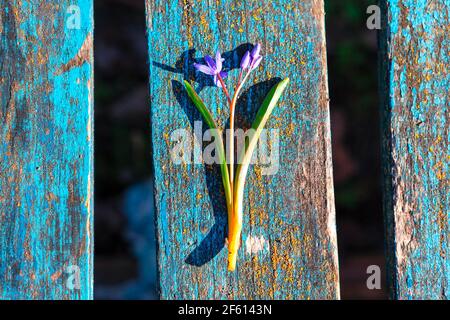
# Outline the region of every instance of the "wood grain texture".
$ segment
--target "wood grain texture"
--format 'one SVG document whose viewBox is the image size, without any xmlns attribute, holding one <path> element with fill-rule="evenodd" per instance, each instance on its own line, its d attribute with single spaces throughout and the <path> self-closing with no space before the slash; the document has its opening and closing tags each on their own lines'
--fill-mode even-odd
<svg viewBox="0 0 450 320">
<path fill-rule="evenodd" d="M 449 219 L 450 197 L 449 183 L 450 137 L 449 133 L 450 43 L 448 35 L 450 30 L 450 0 L 419 1 L 403 0 L 381 1 L 386 19 L 381 37 L 383 102 L 382 106 L 383 124 L 385 207 L 388 245 L 389 279 L 393 297 L 401 299 L 446 299 L 450 297 L 450 284 Z"/>
<path fill-rule="evenodd" d="M 91 0 L 64 0 L 52 1 L 30 0 L 0 0 L 0 55 L 1 59 L 0 80 L 0 269 L 0 299 L 89 299 L 93 297 L 92 284 L 93 251 L 92 182 L 92 116 L 93 62 L 92 49 L 93 13 Z M 80 17 L 80 29 L 70 29 L 76 25 L 76 11 L 68 11 L 70 5 L 78 6 Z"/>
<path fill-rule="evenodd" d="M 152 135 L 155 182 L 155 199 L 159 247 L 160 294 L 163 299 L 335 299 L 339 297 L 337 252 L 330 138 L 323 0 L 310 0 L 295 2 L 284 0 L 235 1 L 177 0 L 147 0 L 147 11 L 149 46 Z M 228 112 L 223 95 L 209 80 L 194 71 L 192 62 L 201 62 L 204 54 L 213 54 L 218 48 L 224 53 L 226 67 L 231 70 L 227 83 L 236 82 L 239 61 L 250 43 L 261 42 L 265 56 L 263 64 L 253 77 L 237 107 L 237 128 L 248 128 L 265 94 L 281 78 L 289 77 L 291 81 L 285 94 L 266 127 L 280 130 L 280 168 L 275 175 L 261 175 L 261 166 L 251 166 L 245 192 L 243 237 L 236 272 L 230 273 L 226 271 L 227 250 L 224 246 L 227 220 L 223 189 L 218 165 L 189 164 L 177 165 L 171 161 L 170 152 L 174 145 L 170 135 L 177 129 L 193 130 L 194 121 L 201 121 L 200 115 L 189 101 L 181 85 L 182 79 L 187 79 L 195 86 L 221 127 L 227 127 Z"/>
</svg>

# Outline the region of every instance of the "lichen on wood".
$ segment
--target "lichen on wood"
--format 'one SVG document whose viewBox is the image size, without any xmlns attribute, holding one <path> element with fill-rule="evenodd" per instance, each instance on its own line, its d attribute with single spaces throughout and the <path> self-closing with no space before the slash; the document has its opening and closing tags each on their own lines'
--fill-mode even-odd
<svg viewBox="0 0 450 320">
<path fill-rule="evenodd" d="M 165 299 L 333 299 L 339 298 L 338 269 L 330 138 L 323 0 L 311 0 L 295 2 L 285 0 L 267 1 L 177 1 L 147 0 L 147 20 L 149 41 L 151 114 L 156 206 L 159 248 L 160 295 Z M 190 66 L 205 54 L 213 54 L 218 48 L 227 60 L 228 68 L 235 69 L 249 44 L 261 42 L 265 57 L 261 68 L 252 80 L 251 88 L 246 88 L 238 108 L 237 128 L 248 128 L 266 93 L 281 78 L 289 77 L 291 82 L 283 98 L 265 127 L 288 133 L 280 135 L 280 165 L 277 175 L 260 175 L 258 165 L 251 168 L 247 179 L 243 237 L 236 273 L 229 273 L 226 269 L 227 251 L 225 247 L 226 225 L 226 209 L 218 166 L 188 164 L 175 166 L 170 157 L 170 151 L 173 146 L 170 136 L 175 129 L 194 129 L 194 121 L 201 121 L 201 117 L 183 92 L 182 81 L 187 80 L 192 83 L 221 126 L 225 126 L 228 113 L 218 90 L 200 79 Z M 229 77 L 235 76 L 232 69 Z"/>
<path fill-rule="evenodd" d="M 92 168 L 93 164 L 92 117 L 93 62 L 92 49 L 93 14 L 91 0 L 26 1 L 10 0 L 2 1 L 0 48 L 1 65 L 0 74 L 0 182 L 0 299 L 93 299 L 93 237 Z M 80 29 L 71 28 L 66 24 L 72 13 L 68 7 L 78 5 L 81 20 Z"/>
<path fill-rule="evenodd" d="M 381 51 L 382 119 L 383 136 L 384 206 L 386 219 L 389 284 L 393 298 L 404 299 L 448 299 L 450 295 L 450 266 L 449 225 L 450 191 L 449 187 L 450 137 L 449 131 L 450 45 L 448 36 L 450 29 L 450 0 L 424 1 L 400 0 L 396 1 L 382 0 L 384 24 L 380 39 Z"/>
</svg>

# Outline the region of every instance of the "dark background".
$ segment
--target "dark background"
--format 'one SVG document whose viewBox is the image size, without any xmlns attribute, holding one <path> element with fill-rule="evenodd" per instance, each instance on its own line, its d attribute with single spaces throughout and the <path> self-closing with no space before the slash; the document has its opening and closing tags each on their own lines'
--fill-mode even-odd
<svg viewBox="0 0 450 320">
<path fill-rule="evenodd" d="M 95 7 L 95 189 L 95 254 L 95 298 L 100 299 L 156 299 L 156 275 L 155 238 L 152 219 L 151 150 L 150 142 L 147 50 L 144 0 L 95 0 Z M 377 53 L 377 32 L 366 28 L 366 8 L 377 1 L 355 0 L 327 0 L 326 5 L 326 19 L 334 173 L 341 287 L 341 298 L 378 299 L 387 297 L 384 280 L 383 223 L 381 204 L 379 137 Z M 366 268 L 374 264 L 380 266 L 383 272 L 382 290 L 368 290 L 366 286 Z"/>
</svg>

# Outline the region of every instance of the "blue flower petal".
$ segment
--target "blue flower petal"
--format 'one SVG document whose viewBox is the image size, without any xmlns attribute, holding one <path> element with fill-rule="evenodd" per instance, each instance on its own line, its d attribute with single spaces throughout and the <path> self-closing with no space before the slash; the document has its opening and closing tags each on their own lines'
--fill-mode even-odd
<svg viewBox="0 0 450 320">
<path fill-rule="evenodd" d="M 256 44 L 251 53 L 251 55 L 253 59 L 257 59 L 260 55 L 258 54 L 260 54 L 261 46 L 260 44 Z"/>
<path fill-rule="evenodd" d="M 215 70 L 212 69 L 208 66 L 200 64 L 194 63 L 194 67 L 199 71 L 206 74 L 210 75 L 214 75 L 215 74 Z"/>
<path fill-rule="evenodd" d="M 222 88 L 221 82 L 219 80 L 217 75 L 214 75 L 214 82 L 217 87 Z"/>
<path fill-rule="evenodd" d="M 227 77 L 228 76 L 228 72 L 224 71 L 222 71 L 221 70 L 220 75 L 222 78 L 223 79 Z"/>
<path fill-rule="evenodd" d="M 221 71 L 223 66 L 222 67 L 222 63 L 224 60 L 221 56 L 220 52 L 218 50 L 216 53 L 215 60 L 216 68 L 216 72 L 220 72 Z"/>
<path fill-rule="evenodd" d="M 258 57 L 254 60 L 252 62 L 251 69 L 253 70 L 257 68 L 261 62 L 263 57 L 261 56 Z"/>
<path fill-rule="evenodd" d="M 240 66 L 243 70 L 247 69 L 250 63 L 251 57 L 250 58 L 250 53 L 248 50 L 244 55 L 241 61 Z"/>
<path fill-rule="evenodd" d="M 215 71 L 217 69 L 216 64 L 214 61 L 214 60 L 211 56 L 207 55 L 204 58 L 204 59 L 209 67 L 213 70 Z"/>
</svg>

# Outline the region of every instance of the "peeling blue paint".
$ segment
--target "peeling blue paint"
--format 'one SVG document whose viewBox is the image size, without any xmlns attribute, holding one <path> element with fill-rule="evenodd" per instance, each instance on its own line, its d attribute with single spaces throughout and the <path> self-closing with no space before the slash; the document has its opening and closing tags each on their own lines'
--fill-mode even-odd
<svg viewBox="0 0 450 320">
<path fill-rule="evenodd" d="M 389 97 L 383 106 L 385 175 L 385 206 L 387 226 L 390 278 L 394 297 L 402 299 L 446 299 L 450 296 L 449 207 L 449 181 L 450 175 L 449 166 L 450 156 L 448 144 L 449 100 L 450 77 L 448 73 L 450 63 L 448 34 L 450 1 L 403 0 L 395 1 L 385 0 L 384 5 L 388 18 L 381 45 L 384 50 L 382 65 L 387 78 L 383 86 Z"/>
<path fill-rule="evenodd" d="M 241 298 L 252 299 L 334 299 L 339 297 L 337 253 L 334 223 L 334 202 L 332 190 L 331 155 L 323 14 L 323 2 L 310 0 L 293 3 L 287 0 L 238 2 L 229 0 L 221 1 L 177 1 L 147 0 L 149 47 L 151 107 L 156 209 L 158 226 L 160 286 L 161 297 L 165 299 L 237 299 Z M 191 81 L 222 127 L 227 125 L 227 111 L 221 92 L 193 73 L 192 64 L 206 54 L 213 54 L 217 48 L 225 53 L 228 65 L 236 66 L 245 49 L 255 42 L 262 42 L 265 57 L 263 65 L 250 82 L 256 86 L 247 92 L 238 109 L 237 127 L 249 126 L 260 100 L 276 82 L 275 77 L 290 77 L 291 82 L 285 95 L 266 127 L 280 130 L 280 156 L 281 168 L 276 176 L 260 176 L 257 166 L 251 168 L 245 193 L 246 197 L 243 240 L 252 235 L 261 235 L 267 240 L 268 250 L 248 255 L 243 242 L 239 254 L 237 271 L 233 273 L 226 272 L 227 251 L 225 247 L 226 216 L 222 193 L 220 176 L 210 166 L 186 164 L 178 167 L 171 162 L 169 151 L 173 146 L 169 135 L 176 129 L 192 129 L 194 120 L 202 120 L 186 98 L 180 83 L 184 78 Z M 229 74 L 228 83 L 237 77 L 238 71 L 233 67 Z"/>
<path fill-rule="evenodd" d="M 1 96 L 0 117 L 2 121 L 0 153 L 3 159 L 0 166 L 0 299 L 91 299 L 93 295 L 92 285 L 93 263 L 93 217 L 92 196 L 93 188 L 92 93 L 93 86 L 92 49 L 93 13 L 91 0 L 42 2 L 36 0 L 22 1 L 12 0 L 4 4 L 1 20 L 3 24 L 0 49 L 4 67 L 1 71 L 0 92 Z M 83 24 L 81 30 L 67 30 L 65 22 L 67 18 L 66 8 L 70 5 L 79 5 Z M 67 268 L 72 265 L 79 266 L 80 288 L 71 289 L 67 284 L 70 275 Z"/>
</svg>

